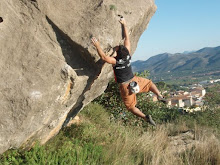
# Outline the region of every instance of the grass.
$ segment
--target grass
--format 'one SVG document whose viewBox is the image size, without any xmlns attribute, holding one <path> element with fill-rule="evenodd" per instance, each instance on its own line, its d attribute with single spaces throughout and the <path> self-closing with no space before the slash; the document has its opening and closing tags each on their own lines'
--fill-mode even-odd
<svg viewBox="0 0 220 165">
<path fill-rule="evenodd" d="M 200 164 L 213 165 L 218 165 L 220 162 L 220 146 L 219 139 L 217 139 L 213 134 L 207 135 L 200 135 L 198 141 L 200 142 L 194 145 L 196 146 L 182 154 L 183 162 L 185 164 L 202 165 Z"/>
<path fill-rule="evenodd" d="M 97 146 L 91 143 L 88 143 L 80 141 L 76 139 L 74 140 L 66 139 L 65 141 L 59 142 L 63 144 L 61 145 L 63 146 L 57 146 L 55 147 L 50 145 L 56 145 L 53 143 L 45 146 L 41 146 L 37 143 L 30 151 L 14 150 L 10 150 L 5 153 L 1 156 L 0 163 L 1 164 L 7 165 L 11 164 L 16 165 L 25 164 L 36 165 L 43 164 L 41 165 L 48 164 L 54 165 L 57 164 L 65 165 L 68 164 L 75 164 L 79 165 L 88 164 L 97 164 L 102 158 L 102 148 L 101 146 Z"/>
<path fill-rule="evenodd" d="M 60 132 L 57 136 L 52 139 L 44 146 L 37 144 L 29 151 L 24 151 L 20 149 L 14 150 L 10 150 L 0 156 L 0 164 L 52 164 L 74 164 L 78 165 L 93 164 L 119 165 L 123 164 L 130 165 L 156 165 L 167 164 L 171 165 L 182 164 L 198 165 L 205 164 L 216 165 L 220 164 L 220 144 L 216 132 L 212 128 L 198 125 L 195 121 L 194 124 L 189 126 L 187 122 L 181 121 L 174 123 L 164 123 L 154 128 L 147 126 L 129 124 L 125 125 L 122 120 L 111 120 L 111 115 L 100 105 L 96 103 L 91 103 L 83 109 L 79 115 L 81 121 L 79 125 L 73 125 L 62 130 Z M 193 142 L 193 147 L 185 150 L 186 151 L 180 153 L 176 152 L 176 148 L 171 143 L 170 137 L 179 135 L 189 130 L 193 130 L 194 135 Z"/>
</svg>

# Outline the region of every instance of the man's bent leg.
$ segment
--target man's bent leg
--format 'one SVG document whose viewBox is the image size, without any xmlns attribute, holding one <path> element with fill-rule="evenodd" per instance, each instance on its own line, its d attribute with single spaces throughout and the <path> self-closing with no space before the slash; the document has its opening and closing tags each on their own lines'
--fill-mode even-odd
<svg viewBox="0 0 220 165">
<path fill-rule="evenodd" d="M 155 122 L 154 121 L 151 116 L 152 115 L 146 115 L 139 110 L 138 108 L 134 107 L 129 109 L 127 109 L 135 115 L 142 118 L 147 122 L 154 126 L 156 126 Z"/>
<path fill-rule="evenodd" d="M 158 101 L 163 102 L 161 103 L 167 104 L 167 100 L 163 97 L 158 89 L 154 83 L 152 81 L 152 83 L 149 89 L 151 91 L 155 94 L 157 95 L 157 97 Z"/>
<path fill-rule="evenodd" d="M 144 119 L 145 119 L 146 115 L 139 110 L 138 108 L 134 107 L 127 109 L 135 115 Z"/>
<path fill-rule="evenodd" d="M 150 86 L 149 90 L 155 94 L 159 97 L 163 97 L 162 96 L 160 92 L 154 83 L 152 82 L 151 86 Z"/>
</svg>

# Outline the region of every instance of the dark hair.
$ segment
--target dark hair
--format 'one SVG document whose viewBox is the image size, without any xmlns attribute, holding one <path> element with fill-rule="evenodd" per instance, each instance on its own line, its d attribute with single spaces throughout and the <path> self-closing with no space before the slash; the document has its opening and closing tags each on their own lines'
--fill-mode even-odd
<svg viewBox="0 0 220 165">
<path fill-rule="evenodd" d="M 128 54 L 129 56 L 129 52 L 127 48 L 123 45 L 119 45 L 119 49 L 117 51 L 117 58 L 122 59 L 126 58 L 127 56 Z"/>
<path fill-rule="evenodd" d="M 0 19 L 0 23 L 3 22 L 3 18 L 1 16 Z"/>
</svg>

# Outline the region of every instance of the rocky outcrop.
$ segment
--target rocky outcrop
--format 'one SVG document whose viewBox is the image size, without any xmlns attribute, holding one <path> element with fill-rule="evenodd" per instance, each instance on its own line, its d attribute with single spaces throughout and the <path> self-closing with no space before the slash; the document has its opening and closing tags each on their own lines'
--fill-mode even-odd
<svg viewBox="0 0 220 165">
<path fill-rule="evenodd" d="M 123 41 L 118 15 L 122 15 L 126 18 L 131 38 L 132 52 L 134 52 L 139 38 L 145 29 L 156 8 L 153 0 L 139 0 L 138 2 L 131 0 L 124 1 L 112 0 L 68 0 L 64 1 L 56 0 L 51 1 L 39 0 L 0 0 L 0 16 L 3 20 L 0 24 L 0 50 L 1 54 L 0 67 L 0 75 L 1 79 L 0 84 L 0 154 L 10 148 L 25 146 L 30 146 L 34 141 L 38 140 L 43 144 L 53 136 L 57 134 L 60 129 L 87 104 L 102 93 L 105 89 L 109 80 L 112 76 L 112 67 L 108 64 L 104 64 L 100 59 L 90 41 L 90 36 L 96 36 L 100 41 L 103 48 L 106 53 L 110 53 L 113 47 Z"/>
</svg>

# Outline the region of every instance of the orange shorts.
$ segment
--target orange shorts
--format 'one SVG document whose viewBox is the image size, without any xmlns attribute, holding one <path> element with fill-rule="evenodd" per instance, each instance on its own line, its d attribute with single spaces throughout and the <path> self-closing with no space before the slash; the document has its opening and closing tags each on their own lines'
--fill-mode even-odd
<svg viewBox="0 0 220 165">
<path fill-rule="evenodd" d="M 123 83 L 125 84 L 120 84 L 120 93 L 123 101 L 127 109 L 134 108 L 132 107 L 136 106 L 137 102 L 136 98 L 136 94 L 131 92 L 129 88 L 129 83 Z M 130 81 L 136 81 L 138 84 L 140 88 L 140 92 L 139 93 L 145 92 L 149 92 L 149 88 L 151 87 L 152 81 L 148 79 L 140 77 L 134 76 L 134 78 Z"/>
</svg>

